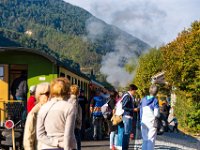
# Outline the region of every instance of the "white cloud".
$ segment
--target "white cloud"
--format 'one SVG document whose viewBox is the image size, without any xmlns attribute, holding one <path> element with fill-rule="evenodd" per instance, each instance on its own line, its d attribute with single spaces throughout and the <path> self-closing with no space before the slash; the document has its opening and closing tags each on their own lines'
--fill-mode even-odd
<svg viewBox="0 0 200 150">
<path fill-rule="evenodd" d="M 110 24 L 112 24 L 129 33 L 143 40 L 148 43 L 152 46 L 158 46 L 163 43 L 167 43 L 173 40 L 177 35 L 180 32 L 185 28 L 189 27 L 193 21 L 200 19 L 200 14 L 199 7 L 200 9 L 200 4 L 198 0 L 137 0 L 128 0 L 124 1 L 118 0 L 89 0 L 85 1 L 81 0 L 65 0 L 65 1 L 77 6 L 81 7 L 87 10 L 95 16 L 101 19 Z"/>
</svg>

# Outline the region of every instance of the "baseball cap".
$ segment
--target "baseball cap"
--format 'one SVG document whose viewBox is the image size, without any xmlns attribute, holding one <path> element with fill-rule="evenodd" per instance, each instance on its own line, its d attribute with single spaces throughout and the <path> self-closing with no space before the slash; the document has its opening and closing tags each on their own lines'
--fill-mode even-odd
<svg viewBox="0 0 200 150">
<path fill-rule="evenodd" d="M 31 85 L 29 89 L 30 93 L 34 93 L 36 89 L 36 87 L 37 86 L 33 85 L 32 86 Z"/>
</svg>

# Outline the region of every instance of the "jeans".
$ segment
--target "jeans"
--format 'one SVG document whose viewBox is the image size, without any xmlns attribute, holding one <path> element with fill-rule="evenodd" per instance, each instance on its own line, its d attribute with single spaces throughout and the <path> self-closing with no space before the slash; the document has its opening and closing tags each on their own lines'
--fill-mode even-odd
<svg viewBox="0 0 200 150">
<path fill-rule="evenodd" d="M 122 143 L 124 132 L 124 125 L 122 121 L 118 126 L 118 139 L 117 146 L 118 146 L 122 147 Z"/>
<path fill-rule="evenodd" d="M 116 131 L 112 131 L 110 134 L 110 148 L 112 148 L 112 146 L 118 146 L 118 135 Z"/>
<path fill-rule="evenodd" d="M 102 140 L 102 135 L 103 137 L 102 131 L 103 117 L 97 117 L 93 116 L 93 121 L 94 131 L 93 138 L 96 139 Z"/>
<path fill-rule="evenodd" d="M 152 126 L 154 125 L 151 125 L 147 126 L 146 124 L 142 123 L 141 128 L 143 142 L 142 145 L 142 150 L 148 150 L 146 149 L 150 150 L 154 150 L 154 147 L 157 134 L 157 129 Z"/>
<path fill-rule="evenodd" d="M 125 116 L 123 116 L 124 131 L 122 142 L 122 150 L 128 150 L 129 144 L 130 132 L 131 134 L 132 128 L 132 121 L 133 119 L 132 118 L 128 118 Z"/>
</svg>

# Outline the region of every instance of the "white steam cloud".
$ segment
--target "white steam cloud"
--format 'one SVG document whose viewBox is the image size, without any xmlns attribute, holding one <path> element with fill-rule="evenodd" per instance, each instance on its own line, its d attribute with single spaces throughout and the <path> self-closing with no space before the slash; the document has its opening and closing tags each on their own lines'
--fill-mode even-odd
<svg viewBox="0 0 200 150">
<path fill-rule="evenodd" d="M 113 52 L 108 53 L 103 57 L 102 61 L 102 65 L 100 70 L 103 74 L 107 75 L 107 81 L 117 88 L 120 87 L 124 87 L 133 80 L 134 72 L 130 73 L 126 71 L 125 66 L 125 65 L 129 63 L 130 61 L 135 60 L 135 64 L 137 62 L 137 58 L 134 53 L 134 49 L 130 50 L 128 50 L 127 44 L 125 40 L 121 39 L 119 39 L 115 41 L 115 51 Z"/>
<path fill-rule="evenodd" d="M 127 72 L 125 68 L 125 65 L 130 63 L 131 60 L 131 62 L 135 61 L 135 63 L 137 62 L 137 58 L 135 55 L 135 51 L 137 51 L 136 46 L 134 47 L 133 45 L 130 49 L 130 46 L 127 41 L 123 36 L 117 38 L 114 42 L 114 51 L 106 54 L 106 55 L 102 57 L 100 72 L 108 77 L 105 79 L 110 83 L 116 88 L 120 87 L 124 87 L 133 80 L 134 72 L 132 73 Z M 105 30 L 105 24 L 102 22 L 92 18 L 91 18 L 86 21 L 86 28 L 88 33 L 86 38 L 94 42 L 99 39 L 103 38 L 103 37 Z"/>
<path fill-rule="evenodd" d="M 98 22 L 96 19 L 95 21 L 91 18 L 87 20 L 86 23 L 86 29 L 88 33 L 87 38 L 91 40 L 93 42 L 94 42 L 99 39 L 102 38 L 104 31 L 104 26 L 105 26 L 102 22 Z"/>
</svg>

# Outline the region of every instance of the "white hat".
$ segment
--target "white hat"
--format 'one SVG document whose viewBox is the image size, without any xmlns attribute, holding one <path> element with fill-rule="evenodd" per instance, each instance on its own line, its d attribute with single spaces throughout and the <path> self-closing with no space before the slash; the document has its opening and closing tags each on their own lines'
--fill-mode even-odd
<svg viewBox="0 0 200 150">
<path fill-rule="evenodd" d="M 33 85 L 32 86 L 31 85 L 29 89 L 30 93 L 34 93 L 36 89 L 36 87 L 37 86 Z"/>
</svg>

